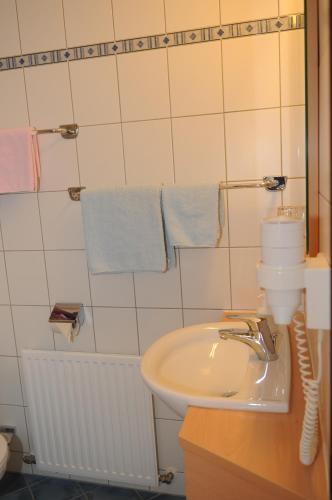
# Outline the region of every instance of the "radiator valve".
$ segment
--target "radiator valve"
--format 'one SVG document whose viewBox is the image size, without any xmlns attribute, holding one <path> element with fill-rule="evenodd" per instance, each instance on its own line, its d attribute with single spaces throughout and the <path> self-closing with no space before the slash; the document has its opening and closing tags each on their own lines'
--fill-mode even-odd
<svg viewBox="0 0 332 500">
<path fill-rule="evenodd" d="M 171 484 L 174 478 L 175 474 L 175 470 L 171 468 L 168 468 L 164 473 L 160 474 L 159 475 L 159 482 L 162 483 Z"/>
</svg>

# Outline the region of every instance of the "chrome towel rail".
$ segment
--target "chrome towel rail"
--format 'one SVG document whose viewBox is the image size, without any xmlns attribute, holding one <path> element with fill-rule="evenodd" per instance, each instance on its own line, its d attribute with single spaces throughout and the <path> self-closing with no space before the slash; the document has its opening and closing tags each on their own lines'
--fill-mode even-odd
<svg viewBox="0 0 332 500">
<path fill-rule="evenodd" d="M 242 181 L 234 182 L 220 183 L 220 189 L 229 189 L 250 188 L 264 188 L 269 191 L 277 191 L 286 189 L 287 180 L 287 176 L 266 176 L 260 181 Z"/>
<path fill-rule="evenodd" d="M 67 139 L 71 139 L 77 137 L 79 130 L 79 126 L 76 124 L 64 124 L 66 125 L 61 125 L 57 128 L 43 129 L 37 129 L 37 133 L 39 134 L 60 133 L 63 138 Z"/>
<path fill-rule="evenodd" d="M 264 188 L 268 191 L 278 191 L 286 189 L 287 180 L 287 176 L 266 176 L 260 181 L 242 181 L 225 183 L 223 182 L 220 183 L 220 189 L 223 190 L 228 189 L 251 188 Z M 83 187 L 69 187 L 68 190 L 69 195 L 72 201 L 80 201 L 80 195 L 81 191 L 85 189 L 84 185 Z"/>
</svg>

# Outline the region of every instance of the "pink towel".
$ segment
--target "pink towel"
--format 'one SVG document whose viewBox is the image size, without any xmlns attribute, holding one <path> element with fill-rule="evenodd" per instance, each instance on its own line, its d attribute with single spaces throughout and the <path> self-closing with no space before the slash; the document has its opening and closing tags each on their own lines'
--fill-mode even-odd
<svg viewBox="0 0 332 500">
<path fill-rule="evenodd" d="M 0 193 L 27 192 L 36 191 L 39 189 L 40 167 L 40 162 L 37 133 L 33 128 L 25 128 L 23 129 L 0 129 Z"/>
</svg>

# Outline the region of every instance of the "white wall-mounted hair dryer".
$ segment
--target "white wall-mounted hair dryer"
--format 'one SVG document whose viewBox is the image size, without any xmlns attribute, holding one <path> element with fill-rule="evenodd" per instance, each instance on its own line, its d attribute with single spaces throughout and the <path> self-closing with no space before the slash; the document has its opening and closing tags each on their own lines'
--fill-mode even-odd
<svg viewBox="0 0 332 500">
<path fill-rule="evenodd" d="M 277 216 L 264 219 L 261 223 L 261 261 L 257 267 L 258 281 L 260 286 L 265 289 L 266 295 L 266 303 L 270 310 L 274 318 L 275 324 L 286 325 L 291 323 L 292 317 L 298 308 L 301 302 L 301 291 L 305 286 L 304 279 L 305 257 L 305 248 L 304 221 L 300 219 L 283 216 Z"/>
</svg>

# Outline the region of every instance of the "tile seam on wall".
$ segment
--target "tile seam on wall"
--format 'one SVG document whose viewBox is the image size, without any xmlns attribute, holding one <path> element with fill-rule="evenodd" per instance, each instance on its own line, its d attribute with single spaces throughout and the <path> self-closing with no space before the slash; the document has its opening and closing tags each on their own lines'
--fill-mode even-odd
<svg viewBox="0 0 332 500">
<path fill-rule="evenodd" d="M 222 107 L 223 111 L 222 115 L 223 127 L 224 154 L 225 172 L 225 179 L 226 183 L 229 182 L 228 173 L 227 145 L 226 115 L 225 114 L 225 95 L 224 72 L 223 47 L 221 45 L 220 58 L 221 69 L 222 89 L 221 88 L 222 96 Z M 229 290 L 230 308 L 231 310 L 233 306 L 232 287 L 232 278 L 231 261 L 230 238 L 230 227 L 229 206 L 228 191 L 225 189 L 224 193 L 225 215 L 227 215 L 227 231 L 228 253 L 228 258 L 229 280 L 228 284 Z M 220 11 L 220 19 L 221 17 L 221 9 Z M 220 2 L 219 7 L 220 9 Z"/>
<path fill-rule="evenodd" d="M 106 42 L 76 47 L 64 48 L 0 58 L 0 71 L 12 70 L 20 68 L 52 64 L 69 61 L 116 55 L 177 46 L 234 38 L 244 37 L 305 28 L 305 14 L 298 13 L 290 15 L 231 24 L 200 28 L 177 32 L 153 35 L 117 41 Z"/>
<path fill-rule="evenodd" d="M 148 118 L 128 120 L 116 121 L 97 123 L 88 123 L 80 124 L 80 128 L 98 127 L 102 127 L 111 125 L 132 124 L 138 123 L 164 121 L 172 119 L 179 119 L 196 117 L 200 117 L 222 115 L 259 111 L 263 111 L 276 109 L 280 110 L 280 106 L 268 106 L 270 107 L 251 108 L 247 108 L 239 110 L 232 110 L 220 112 L 197 113 L 182 115 L 171 115 L 167 117 L 157 118 Z M 281 109 L 286 108 L 304 107 L 306 105 L 304 104 L 297 104 L 285 105 L 281 106 Z M 23 194 L 21 193 L 14 193 L 17 194 Z"/>
</svg>

